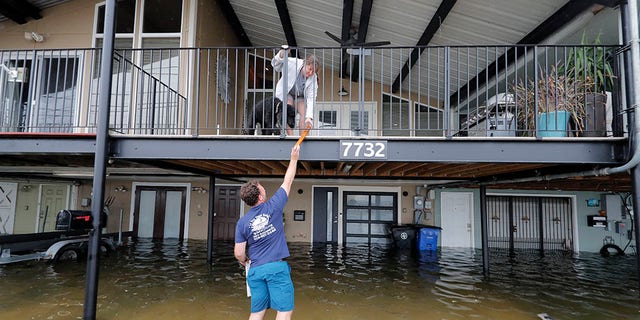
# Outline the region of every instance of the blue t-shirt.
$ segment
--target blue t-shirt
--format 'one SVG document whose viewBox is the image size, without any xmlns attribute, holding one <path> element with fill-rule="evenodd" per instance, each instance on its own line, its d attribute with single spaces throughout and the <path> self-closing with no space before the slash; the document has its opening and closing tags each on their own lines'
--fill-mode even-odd
<svg viewBox="0 0 640 320">
<path fill-rule="evenodd" d="M 238 243 L 247 242 L 247 254 L 251 262 L 251 267 L 262 265 L 267 263 L 279 260 L 290 256 L 286 241 L 283 219 L 283 210 L 288 198 L 287 194 L 283 188 L 279 188 L 273 196 L 266 202 L 251 208 L 244 216 L 239 219 L 236 227 L 235 242 Z"/>
</svg>

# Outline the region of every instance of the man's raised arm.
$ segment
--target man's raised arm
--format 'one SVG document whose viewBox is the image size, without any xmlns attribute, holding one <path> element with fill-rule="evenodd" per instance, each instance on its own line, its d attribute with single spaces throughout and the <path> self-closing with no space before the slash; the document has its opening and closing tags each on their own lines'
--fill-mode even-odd
<svg viewBox="0 0 640 320">
<path fill-rule="evenodd" d="M 291 185 L 295 177 L 296 172 L 297 168 L 297 163 L 299 158 L 300 146 L 295 144 L 291 151 L 290 161 L 287 170 L 285 174 L 284 180 L 281 186 L 285 191 L 289 195 Z"/>
</svg>

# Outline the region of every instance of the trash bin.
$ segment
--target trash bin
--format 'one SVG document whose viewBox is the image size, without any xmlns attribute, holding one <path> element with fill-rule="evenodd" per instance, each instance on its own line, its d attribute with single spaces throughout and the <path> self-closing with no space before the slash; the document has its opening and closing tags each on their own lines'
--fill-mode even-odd
<svg viewBox="0 0 640 320">
<path fill-rule="evenodd" d="M 417 247 L 419 251 L 428 250 L 436 250 L 437 248 L 438 238 L 441 231 L 441 227 L 427 226 L 417 228 Z"/>
<path fill-rule="evenodd" d="M 391 227 L 391 232 L 393 237 L 393 241 L 396 248 L 401 249 L 413 249 L 413 244 L 415 240 L 416 229 L 411 226 L 407 226 L 397 225 Z"/>
</svg>

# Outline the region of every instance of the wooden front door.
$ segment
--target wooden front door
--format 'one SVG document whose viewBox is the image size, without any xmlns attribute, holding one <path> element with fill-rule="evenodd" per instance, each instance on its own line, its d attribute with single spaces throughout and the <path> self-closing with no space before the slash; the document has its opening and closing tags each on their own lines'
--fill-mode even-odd
<svg viewBox="0 0 640 320">
<path fill-rule="evenodd" d="M 240 187 L 236 186 L 223 186 L 215 188 L 216 196 L 214 214 L 214 225 L 213 238 L 216 240 L 234 240 L 235 234 L 235 227 L 240 215 L 241 200 L 239 195 Z"/>
</svg>

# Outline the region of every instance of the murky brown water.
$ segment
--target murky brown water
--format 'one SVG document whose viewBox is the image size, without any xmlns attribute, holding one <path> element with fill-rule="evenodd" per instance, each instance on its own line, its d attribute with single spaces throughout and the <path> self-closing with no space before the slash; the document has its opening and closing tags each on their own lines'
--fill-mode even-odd
<svg viewBox="0 0 640 320">
<path fill-rule="evenodd" d="M 491 253 L 491 279 L 483 277 L 480 250 L 442 249 L 435 255 L 426 252 L 420 255 L 380 248 L 338 248 L 330 246 L 289 245 L 293 256 L 289 259 L 296 291 L 294 319 L 538 319 L 536 314 L 545 312 L 555 319 L 640 319 L 640 298 L 635 256 L 603 258 L 596 254 L 531 256 L 521 252 L 514 258 L 502 253 Z M 246 296 L 242 270 L 232 256 L 232 243 L 216 243 L 213 266 L 206 265 L 206 242 L 190 241 L 185 243 L 140 241 L 129 245 L 101 262 L 97 319 L 246 319 L 249 312 L 249 300 Z M 0 266 L 0 319 L 76 319 L 82 317 L 84 298 L 84 283 L 85 264 L 71 262 L 51 265 L 42 261 Z M 269 312 L 266 318 L 273 319 L 275 313 Z"/>
</svg>

